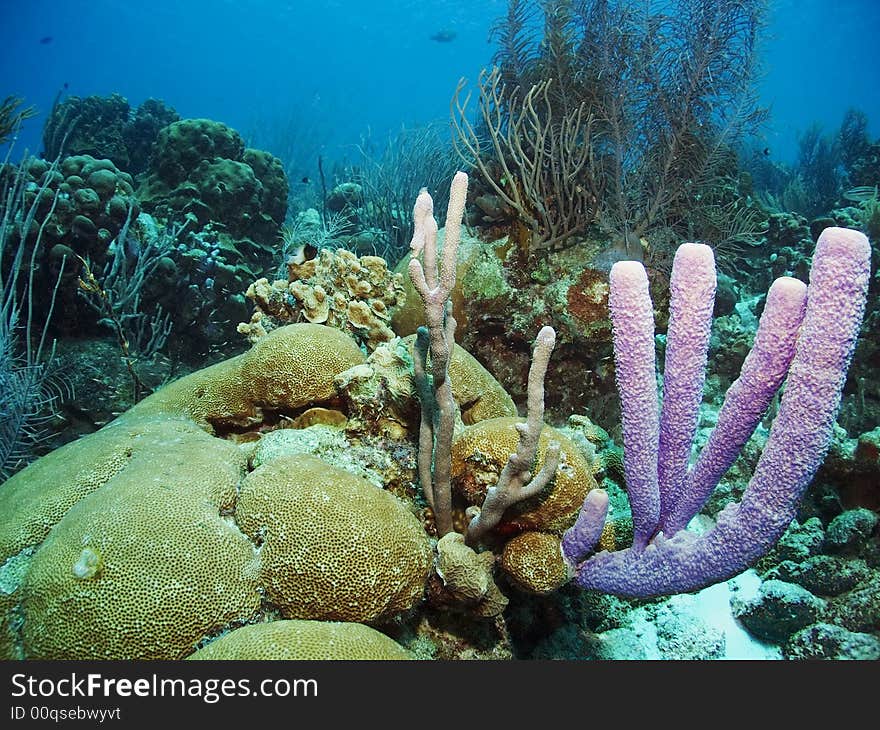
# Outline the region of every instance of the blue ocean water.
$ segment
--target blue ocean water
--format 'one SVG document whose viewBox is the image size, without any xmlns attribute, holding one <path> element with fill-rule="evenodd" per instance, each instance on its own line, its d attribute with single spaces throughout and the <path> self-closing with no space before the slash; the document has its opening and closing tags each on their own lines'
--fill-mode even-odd
<svg viewBox="0 0 880 730">
<path fill-rule="evenodd" d="M 475 80 L 481 68 L 489 63 L 493 48 L 488 41 L 489 27 L 506 9 L 506 0 L 446 0 L 428 3 L 411 0 L 326 0 L 319 2 L 268 0 L 155 0 L 146 3 L 118 0 L 0 0 L 0 95 L 19 94 L 42 113 L 26 123 L 19 144 L 37 151 L 42 123 L 58 91 L 77 96 L 121 94 L 135 107 L 149 97 L 161 98 L 183 117 L 205 117 L 222 121 L 272 151 L 272 130 L 292 120 L 320 143 L 329 157 L 335 157 L 367 135 L 380 140 L 401 126 L 448 119 L 450 99 L 460 76 Z M 818 120 L 828 132 L 837 128 L 846 109 L 854 105 L 867 113 L 874 135 L 880 127 L 880 68 L 876 55 L 876 39 L 880 30 L 880 3 L 873 0 L 771 0 L 760 97 L 773 113 L 760 146 L 768 145 L 776 159 L 791 162 L 796 152 L 796 134 Z M 448 43 L 430 39 L 441 30 L 456 34 Z"/>
</svg>

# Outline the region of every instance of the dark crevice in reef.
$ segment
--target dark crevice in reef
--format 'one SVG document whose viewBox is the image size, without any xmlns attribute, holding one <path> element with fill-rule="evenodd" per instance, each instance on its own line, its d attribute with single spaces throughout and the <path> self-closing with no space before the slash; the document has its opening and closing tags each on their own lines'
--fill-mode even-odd
<svg viewBox="0 0 880 730">
<path fill-rule="evenodd" d="M 219 438 L 240 442 L 257 441 L 265 432 L 286 428 L 297 428 L 295 423 L 298 418 L 307 412 L 317 407 L 336 410 L 348 415 L 341 399 L 335 398 L 318 404 L 310 403 L 295 409 L 282 409 L 256 404 L 259 420 L 254 420 L 243 423 L 240 419 L 206 418 L 213 431 L 213 435 Z"/>
</svg>

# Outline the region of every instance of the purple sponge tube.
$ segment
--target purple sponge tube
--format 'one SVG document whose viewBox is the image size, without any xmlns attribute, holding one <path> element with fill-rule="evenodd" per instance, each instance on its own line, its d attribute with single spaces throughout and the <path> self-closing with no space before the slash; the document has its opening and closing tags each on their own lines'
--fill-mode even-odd
<svg viewBox="0 0 880 730">
<path fill-rule="evenodd" d="M 684 490 L 693 441 L 698 423 L 699 406 L 702 399 L 716 285 L 715 261 L 712 249 L 705 244 L 685 243 L 679 247 L 674 258 L 670 284 L 670 311 L 664 367 L 663 394 L 660 422 L 658 469 L 658 482 L 662 514 L 666 513 L 678 500 Z"/>
<path fill-rule="evenodd" d="M 573 564 L 586 557 L 600 540 L 608 508 L 608 493 L 602 489 L 593 489 L 587 494 L 575 524 L 564 532 L 562 539 L 562 553 Z"/>
<path fill-rule="evenodd" d="M 647 276 L 643 266 L 636 261 L 619 261 L 611 267 L 609 305 L 613 330 L 613 346 L 615 355 L 617 388 L 620 394 L 625 455 L 624 470 L 633 518 L 634 535 L 633 550 L 639 550 L 645 546 L 656 531 L 660 515 L 660 499 L 657 478 L 658 471 L 659 409 L 655 370 L 654 317 Z"/>
</svg>

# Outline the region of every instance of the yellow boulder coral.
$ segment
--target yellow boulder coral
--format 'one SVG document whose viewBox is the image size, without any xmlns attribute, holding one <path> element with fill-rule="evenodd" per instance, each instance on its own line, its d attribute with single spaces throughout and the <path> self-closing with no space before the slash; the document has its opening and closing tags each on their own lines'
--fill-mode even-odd
<svg viewBox="0 0 880 730">
<path fill-rule="evenodd" d="M 316 457 L 299 455 L 278 458 L 253 470 L 243 481 L 235 520 L 251 538 L 263 541 L 261 583 L 266 587 L 268 600 L 279 607 L 284 617 L 365 622 L 373 622 L 413 608 L 421 600 L 433 557 L 423 526 L 397 497 L 346 471 L 331 466 Z"/>
<path fill-rule="evenodd" d="M 370 627 L 362 624 L 300 620 L 280 620 L 272 622 L 250 625 L 239 628 L 213 641 L 187 658 L 191 660 L 404 660 L 413 659 L 412 655 L 390 638 Z"/>
<path fill-rule="evenodd" d="M 188 416 L 211 433 L 217 427 L 246 426 L 262 422 L 266 410 L 280 411 L 297 409 L 310 404 L 326 401 L 335 395 L 334 377 L 352 366 L 365 363 L 365 356 L 352 338 L 337 329 L 317 324 L 300 323 L 280 327 L 258 341 L 249 351 L 170 383 L 123 414 L 122 418 L 127 419 L 144 415 L 169 414 Z"/>
<path fill-rule="evenodd" d="M 560 539 L 557 535 L 530 531 L 518 535 L 506 543 L 501 557 L 501 567 L 518 587 L 529 592 L 539 594 L 547 594 L 556 590 L 566 583 L 571 577 L 562 555 Z"/>
<path fill-rule="evenodd" d="M 573 523 L 587 493 L 596 486 L 591 468 L 573 442 L 557 430 L 545 425 L 540 436 L 537 456 L 533 474 L 542 468 L 548 444 L 552 440 L 560 443 L 560 463 L 555 476 L 541 494 L 510 507 L 495 530 L 496 534 L 513 534 L 527 530 L 538 530 L 548 532 L 561 532 Z M 495 485 L 508 457 L 517 450 L 519 435 L 514 425 L 523 419 L 505 417 L 481 421 L 465 429 L 455 437 L 452 447 L 452 472 L 454 489 L 468 504 L 481 506 L 488 488 Z"/>
<path fill-rule="evenodd" d="M 204 638 L 229 624 L 252 619 L 261 604 L 258 588 L 259 562 L 256 547 L 226 516 L 235 506 L 237 486 L 247 466 L 235 445 L 209 436 L 190 422 L 162 418 L 122 422 L 70 445 L 70 454 L 94 452 L 99 447 L 123 446 L 129 453 L 123 465 L 65 512 L 27 562 L 19 588 L 23 655 L 27 658 L 60 659 L 183 658 Z M 63 463 L 55 463 L 55 478 L 49 478 L 46 467 L 29 474 L 30 468 L 19 473 L 25 480 L 41 476 L 50 492 L 65 483 Z M 39 491 L 41 485 L 31 480 L 31 490 Z"/>
</svg>

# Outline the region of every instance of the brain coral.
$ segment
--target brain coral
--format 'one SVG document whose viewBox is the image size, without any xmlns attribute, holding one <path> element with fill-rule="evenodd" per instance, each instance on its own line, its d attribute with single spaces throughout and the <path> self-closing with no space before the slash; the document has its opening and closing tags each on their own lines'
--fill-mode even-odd
<svg viewBox="0 0 880 730">
<path fill-rule="evenodd" d="M 243 531 L 256 540 L 262 540 L 262 583 L 266 586 L 268 599 L 279 607 L 284 617 L 370 622 L 410 609 L 421 600 L 433 557 L 426 535 L 417 519 L 398 498 L 353 474 L 331 466 L 316 457 L 299 455 L 275 459 L 249 473 L 242 486 L 235 519 Z"/>
<path fill-rule="evenodd" d="M 393 640 L 368 626 L 355 623 L 325 622 L 301 620 L 281 620 L 241 627 L 217 639 L 186 658 L 193 660 L 406 660 L 414 657 Z"/>
<path fill-rule="evenodd" d="M 5 523 L 26 522 L 36 494 L 49 494 L 52 507 L 42 513 L 52 523 L 3 545 L 2 564 L 19 561 L 18 584 L 13 586 L 21 622 L 12 655 L 47 659 L 182 658 L 207 636 L 232 623 L 249 620 L 261 605 L 258 587 L 259 562 L 256 547 L 225 515 L 234 508 L 238 484 L 246 468 L 244 457 L 233 444 L 209 436 L 190 422 L 171 418 L 137 419 L 116 422 L 92 438 L 87 437 L 64 447 L 65 456 L 17 474 L 11 490 L 0 491 Z M 115 456 L 102 460 L 91 474 L 85 465 L 91 456 L 104 452 Z M 66 476 L 71 463 L 81 488 L 69 491 Z M 63 506 L 78 495 L 82 498 L 65 510 Z M 31 543 L 25 551 L 12 552 L 24 542 Z"/>
<path fill-rule="evenodd" d="M 326 400 L 335 395 L 334 377 L 346 369 L 365 362 L 365 357 L 354 341 L 340 330 L 320 325 L 301 323 L 279 328 L 260 340 L 249 351 L 175 381 L 139 403 L 125 414 L 124 418 L 149 414 L 173 414 L 187 416 L 209 431 L 220 425 L 235 425 L 244 426 L 261 422 L 265 410 L 294 410 L 309 404 Z"/>
<path fill-rule="evenodd" d="M 552 440 L 560 442 L 560 465 L 554 478 L 541 494 L 510 507 L 496 529 L 496 533 L 508 534 L 529 530 L 560 532 L 572 524 L 588 491 L 597 486 L 590 466 L 570 439 L 555 429 L 545 425 L 541 433 L 534 472 L 542 468 L 548 443 Z M 517 450 L 519 435 L 514 426 L 523 419 L 503 417 L 481 421 L 465 429 L 456 436 L 452 448 L 452 465 L 453 487 L 470 504 L 482 504 L 487 489 L 495 484 L 509 456 Z"/>
</svg>

